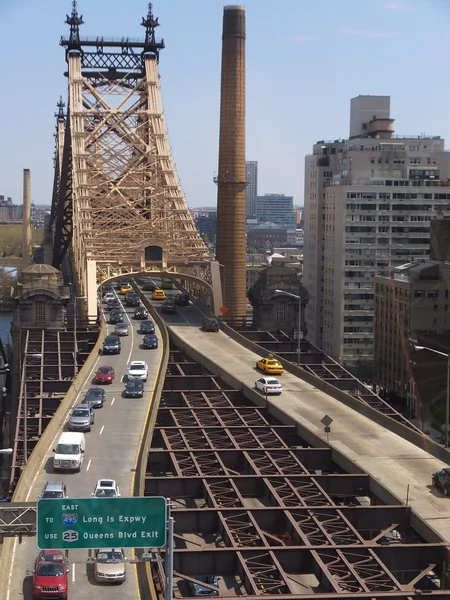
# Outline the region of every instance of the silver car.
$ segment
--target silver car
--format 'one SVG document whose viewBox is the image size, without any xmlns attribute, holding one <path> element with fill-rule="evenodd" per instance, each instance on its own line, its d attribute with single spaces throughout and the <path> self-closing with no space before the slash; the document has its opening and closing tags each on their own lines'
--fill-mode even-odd
<svg viewBox="0 0 450 600">
<path fill-rule="evenodd" d="M 128 336 L 129 334 L 129 328 L 128 324 L 124 323 L 117 323 L 114 329 L 114 333 L 119 336 Z"/>
<path fill-rule="evenodd" d="M 68 425 L 69 431 L 90 431 L 92 426 L 95 421 L 95 414 L 93 408 L 90 404 L 80 404 L 75 407 L 69 419 Z"/>
<path fill-rule="evenodd" d="M 47 499 L 61 499 L 68 498 L 67 488 L 65 483 L 61 481 L 48 481 L 45 486 L 41 493 L 40 498 Z"/>
<path fill-rule="evenodd" d="M 98 549 L 95 553 L 94 574 L 95 580 L 99 582 L 123 583 L 126 579 L 126 569 L 125 558 L 123 549 Z"/>
</svg>

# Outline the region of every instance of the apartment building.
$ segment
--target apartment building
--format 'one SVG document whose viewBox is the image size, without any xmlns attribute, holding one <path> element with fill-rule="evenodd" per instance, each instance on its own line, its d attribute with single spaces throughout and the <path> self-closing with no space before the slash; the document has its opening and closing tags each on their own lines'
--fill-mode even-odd
<svg viewBox="0 0 450 600">
<path fill-rule="evenodd" d="M 391 277 L 375 277 L 374 344 L 374 380 L 388 396 L 393 394 L 405 399 L 410 406 L 414 404 L 413 376 L 410 361 L 411 346 L 410 339 L 420 334 L 421 338 L 425 336 L 450 332 L 449 294 L 448 283 L 450 272 L 448 263 L 433 261 L 414 261 L 395 268 Z M 432 379 L 436 380 L 436 373 L 433 369 Z M 430 382 L 427 389 L 430 391 Z"/>
<path fill-rule="evenodd" d="M 296 229 L 296 214 L 293 208 L 293 197 L 282 194 L 265 194 L 262 196 L 258 196 L 256 200 L 256 217 L 260 223 L 274 223 L 286 228 L 292 229 Z"/>
<path fill-rule="evenodd" d="M 390 118 L 390 96 L 359 96 L 351 100 L 349 139 L 316 142 L 311 155 L 306 156 L 304 224 L 304 284 L 311 295 L 306 314 L 309 340 L 341 363 L 350 365 L 361 359 L 373 360 L 374 279 L 377 275 L 388 276 L 393 268 L 414 259 L 427 259 L 429 252 L 429 220 L 438 214 L 450 214 L 450 153 L 444 150 L 444 140 L 438 136 L 416 135 L 394 135 L 394 120 Z"/>
<path fill-rule="evenodd" d="M 247 219 L 252 219 L 256 218 L 256 200 L 258 193 L 257 191 L 258 187 L 258 161 L 246 161 L 246 211 Z"/>
</svg>

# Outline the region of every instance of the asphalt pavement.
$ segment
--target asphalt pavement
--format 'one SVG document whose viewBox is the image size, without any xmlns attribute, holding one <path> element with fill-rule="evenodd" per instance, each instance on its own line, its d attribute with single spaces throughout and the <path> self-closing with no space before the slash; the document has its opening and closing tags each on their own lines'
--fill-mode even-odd
<svg viewBox="0 0 450 600">
<path fill-rule="evenodd" d="M 99 356 L 87 380 L 78 382 L 80 388 L 75 405 L 80 402 L 88 388 L 92 386 L 93 375 L 99 366 L 108 365 L 114 367 L 116 376 L 113 384 L 103 386 L 107 395 L 104 407 L 96 410 L 96 417 L 91 432 L 85 434 L 86 440 L 85 460 L 80 473 L 53 473 L 52 464 L 53 452 L 57 439 L 52 444 L 30 488 L 27 501 L 37 501 L 46 481 L 65 481 L 70 498 L 89 498 L 99 478 L 110 478 L 117 481 L 122 497 L 131 497 L 135 467 L 143 431 L 153 394 L 153 390 L 162 352 L 161 348 L 149 350 L 141 349 L 142 335 L 138 333 L 140 322 L 132 319 L 135 308 L 125 308 L 126 320 L 130 326 L 130 336 L 120 338 L 123 346 L 119 355 Z M 87 563 L 88 550 L 70 550 L 69 555 L 69 600 L 102 600 L 137 600 L 139 596 L 135 566 L 127 564 L 127 581 L 121 585 L 98 584 L 94 581 L 92 564 Z M 36 538 L 24 538 L 21 545 L 16 537 L 11 564 L 8 591 L 4 600 L 32 600 L 32 571 L 35 559 L 39 551 L 36 545 Z M 144 397 L 140 399 L 123 398 L 123 393 L 126 384 L 123 380 L 131 360 L 146 360 L 149 367 L 148 381 L 144 385 Z M 133 556 L 131 549 L 126 549 L 125 554 L 130 560 Z M 114 325 L 108 325 L 108 333 L 113 331 Z M 156 334 L 161 338 L 158 328 Z M 124 296 L 118 296 L 124 302 Z"/>
</svg>

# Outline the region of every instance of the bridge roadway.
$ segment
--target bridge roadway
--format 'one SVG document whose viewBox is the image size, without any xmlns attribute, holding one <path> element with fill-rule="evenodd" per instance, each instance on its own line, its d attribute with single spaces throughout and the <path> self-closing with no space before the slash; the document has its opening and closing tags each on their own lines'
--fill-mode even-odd
<svg viewBox="0 0 450 600">
<path fill-rule="evenodd" d="M 326 442 L 326 436 L 321 420 L 327 414 L 333 419 L 329 444 L 396 496 L 400 501 L 405 502 L 408 494 L 408 501 L 418 516 L 430 526 L 445 540 L 450 541 L 450 523 L 449 500 L 430 486 L 432 473 L 446 465 L 426 452 L 329 396 L 292 374 L 285 373 L 280 377 L 284 390 L 279 397 L 269 397 L 269 402 L 280 409 L 301 426 Z M 256 369 L 256 362 L 259 356 L 241 346 L 224 333 L 204 333 L 200 328 L 204 316 L 193 305 L 179 309 L 176 315 L 164 315 L 167 325 L 182 340 L 238 380 L 251 388 L 261 375 Z"/>
<path fill-rule="evenodd" d="M 116 378 L 112 385 L 105 386 L 106 400 L 103 408 L 96 410 L 95 419 L 91 432 L 86 433 L 86 456 L 81 472 L 76 474 L 52 473 L 52 445 L 29 491 L 27 501 L 36 501 L 47 480 L 62 480 L 66 482 L 70 498 L 90 498 L 97 480 L 103 477 L 116 479 L 123 497 L 132 496 L 134 473 L 143 429 L 152 400 L 154 384 L 161 360 L 161 347 L 156 350 L 144 350 L 139 347 L 142 336 L 138 333 L 139 323 L 130 318 L 135 309 L 128 308 L 126 318 L 130 326 L 130 336 L 121 338 L 122 346 L 121 355 L 99 356 L 87 380 L 80 382 L 80 390 L 76 403 L 80 402 L 85 392 L 91 385 L 93 372 L 101 365 L 112 365 L 116 371 Z M 69 600 L 105 599 L 136 600 L 139 596 L 135 567 L 131 563 L 127 567 L 127 581 L 121 585 L 101 585 L 94 581 L 92 564 L 86 564 L 88 550 L 71 550 L 69 554 L 70 571 L 69 576 Z M 2 600 L 32 600 L 32 569 L 37 553 L 36 538 L 23 538 L 22 544 L 15 542 L 7 591 Z M 128 399 L 121 397 L 125 386 L 122 380 L 130 360 L 146 360 L 150 368 L 143 399 Z M 126 558 L 132 558 L 132 549 L 125 550 Z M 114 326 L 108 325 L 108 331 L 112 330 Z"/>
</svg>

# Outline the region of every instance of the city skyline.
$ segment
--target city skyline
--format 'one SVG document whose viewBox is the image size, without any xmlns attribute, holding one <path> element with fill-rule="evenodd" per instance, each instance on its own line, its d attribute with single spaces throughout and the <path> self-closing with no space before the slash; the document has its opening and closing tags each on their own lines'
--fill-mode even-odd
<svg viewBox="0 0 450 600">
<path fill-rule="evenodd" d="M 445 34 L 450 18 L 450 6 L 441 1 L 414 0 L 395 2 L 349 0 L 342 5 L 326 0 L 307 6 L 294 0 L 283 0 L 273 12 L 273 4 L 265 0 L 248 0 L 244 3 L 247 13 L 247 159 L 258 161 L 260 168 L 260 189 L 267 193 L 282 193 L 293 196 L 296 204 L 303 205 L 303 162 L 313 143 L 327 135 L 336 138 L 346 136 L 349 98 L 362 94 L 386 94 L 391 96 L 397 132 L 403 134 L 424 132 L 450 139 L 450 126 L 445 120 L 442 99 L 446 95 L 448 84 L 443 80 L 439 61 L 428 58 L 446 53 L 450 44 Z M 71 8 L 71 1 L 44 0 L 39 4 L 2 3 L 0 47 L 5 57 L 14 49 L 14 61 L 5 61 L 4 77 L 13 93 L 4 93 L 0 99 L 4 143 L 0 152 L 0 186 L 3 194 L 19 205 L 22 196 L 21 175 L 23 168 L 31 168 L 33 201 L 38 204 L 50 203 L 53 179 L 54 115 L 60 94 L 66 101 L 67 83 L 63 75 L 66 65 L 59 38 L 69 30 L 63 20 Z M 224 2 L 217 0 L 199 2 L 196 10 L 181 0 L 154 2 L 154 11 L 162 23 L 157 33 L 166 40 L 166 49 L 161 52 L 160 69 L 165 109 L 171 144 L 188 206 L 216 205 L 217 192 L 213 180 L 217 170 L 220 76 L 221 20 Z M 83 36 L 142 37 L 144 30 L 138 25 L 147 8 L 145 1 L 131 0 L 125 8 L 117 1 L 98 0 L 95 5 L 79 0 L 78 7 L 85 20 L 81 30 Z M 430 94 L 427 86 L 408 86 L 422 70 L 429 80 L 440 81 L 440 94 Z M 406 55 L 407 59 L 393 69 L 385 58 Z M 277 52 L 267 52 L 268 33 Z M 384 30 L 366 23 L 384 23 Z M 37 56 L 30 52 L 30 48 L 40 48 Z"/>
</svg>

